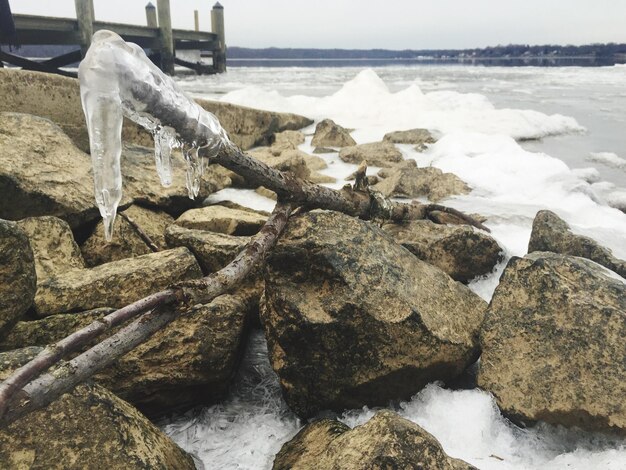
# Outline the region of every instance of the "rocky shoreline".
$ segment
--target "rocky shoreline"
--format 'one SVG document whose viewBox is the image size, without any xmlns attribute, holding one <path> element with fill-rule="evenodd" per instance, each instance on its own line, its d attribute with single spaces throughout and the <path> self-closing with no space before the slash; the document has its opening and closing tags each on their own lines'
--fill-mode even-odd
<svg viewBox="0 0 626 470">
<path fill-rule="evenodd" d="M 452 386 L 462 374 L 469 375 L 469 386 L 492 392 L 502 412 L 521 427 L 540 421 L 597 432 L 626 436 L 626 263 L 593 240 L 573 233 L 557 215 L 545 209 L 536 215 L 527 256 L 510 258 L 489 305 L 464 284 L 491 271 L 503 260 L 502 249 L 491 235 L 464 225 L 448 213 L 433 214 L 433 219 L 399 224 L 367 222 L 327 210 L 295 215 L 263 268 L 256 270 L 244 286 L 205 305 L 198 305 L 72 393 L 0 431 L 0 460 L 15 468 L 56 468 L 97 464 L 115 468 L 194 468 L 193 460 L 148 420 L 197 406 L 218 403 L 226 398 L 251 329 L 262 327 L 268 343 L 270 359 L 289 408 L 304 419 L 364 406 L 380 406 L 408 398 L 435 380 Z M 93 193 L 87 137 L 76 80 L 30 72 L 0 70 L 0 140 L 0 379 L 44 347 L 116 309 L 179 281 L 199 278 L 228 264 L 266 220 L 268 214 L 226 203 L 201 207 L 203 198 L 225 187 L 254 189 L 243 178 L 217 165 L 210 165 L 196 202 L 186 197 L 182 164 L 174 167 L 174 186 L 162 188 L 153 168 L 152 137 L 130 123 L 125 123 L 122 162 L 126 186 L 112 244 L 105 244 Z M 313 420 L 277 454 L 273 468 L 424 468 L 474 468 L 446 455 L 432 435 L 390 411 L 380 411 L 367 423 L 351 430 L 334 419 Z M 440 199 L 469 192 L 472 188 L 455 175 L 404 160 L 395 144 L 408 144 L 423 148 L 436 138 L 422 129 L 390 133 L 380 142 L 357 145 L 346 130 L 327 119 L 318 123 L 312 143 L 319 153 L 338 148 L 341 161 L 357 164 L 364 160 L 382 170 L 369 183 L 386 197 Z M 297 148 L 305 141 L 301 129 L 313 123 L 305 117 L 203 101 L 199 104 L 216 114 L 234 142 L 268 165 L 316 183 L 330 183 L 333 179 L 320 173 L 326 162 Z"/>
</svg>

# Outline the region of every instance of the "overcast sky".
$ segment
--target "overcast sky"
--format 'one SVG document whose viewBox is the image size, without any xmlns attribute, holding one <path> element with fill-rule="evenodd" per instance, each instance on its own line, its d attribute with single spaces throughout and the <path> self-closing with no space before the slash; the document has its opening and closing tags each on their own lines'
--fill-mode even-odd
<svg viewBox="0 0 626 470">
<path fill-rule="evenodd" d="M 226 39 L 228 46 L 256 47 L 271 47 L 348 48 L 363 49 L 378 48 L 395 49 L 468 48 L 511 43 L 524 44 L 581 44 L 597 42 L 626 42 L 626 0 L 326 0 L 219 0 L 224 7 Z M 148 0 L 94 0 L 96 18 L 103 21 L 145 24 L 145 6 Z M 170 0 L 174 28 L 193 29 L 193 10 L 198 9 L 200 13 L 200 26 L 202 30 L 210 30 L 210 9 L 215 1 L 197 0 Z M 13 13 L 74 17 L 74 0 L 9 0 Z"/>
</svg>

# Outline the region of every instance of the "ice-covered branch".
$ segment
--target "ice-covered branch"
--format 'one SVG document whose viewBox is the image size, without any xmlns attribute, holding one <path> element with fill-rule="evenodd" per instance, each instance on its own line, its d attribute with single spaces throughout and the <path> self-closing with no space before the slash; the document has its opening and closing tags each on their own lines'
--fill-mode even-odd
<svg viewBox="0 0 626 470">
<path fill-rule="evenodd" d="M 106 239 L 110 240 L 117 208 L 122 196 L 122 177 L 120 165 L 122 116 L 126 116 L 152 133 L 155 141 L 155 160 L 158 174 L 164 187 L 171 185 L 171 152 L 173 148 L 182 147 L 187 166 L 187 186 L 190 198 L 197 196 L 199 191 L 199 182 L 208 161 L 199 158 L 198 151 L 202 148 L 203 156 L 208 157 L 232 145 L 216 117 L 202 108 L 182 92 L 172 79 L 161 72 L 137 45 L 126 42 L 114 32 L 102 30 L 94 34 L 91 47 L 79 67 L 81 98 L 89 133 L 94 175 L 95 197 L 104 221 Z M 183 138 L 155 114 L 147 111 L 145 103 L 136 99 L 135 88 L 149 86 L 165 101 L 172 104 L 194 124 L 192 129 L 187 129 Z"/>
</svg>

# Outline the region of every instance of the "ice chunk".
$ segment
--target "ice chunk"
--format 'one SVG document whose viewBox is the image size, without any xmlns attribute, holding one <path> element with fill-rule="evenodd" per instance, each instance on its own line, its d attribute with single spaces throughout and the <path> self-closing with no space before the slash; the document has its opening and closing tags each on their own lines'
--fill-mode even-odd
<svg viewBox="0 0 626 470">
<path fill-rule="evenodd" d="M 94 34 L 91 46 L 79 67 L 79 74 L 82 103 L 87 122 L 94 170 L 95 197 L 104 221 L 106 239 L 110 241 L 117 208 L 122 196 L 122 178 L 120 166 L 122 115 L 127 117 L 152 133 L 155 139 L 155 161 L 160 180 L 165 187 L 171 184 L 171 150 L 183 145 L 187 169 L 187 188 L 192 199 L 199 194 L 200 180 L 209 159 L 223 149 L 233 145 L 215 116 L 206 111 L 181 91 L 171 78 L 162 73 L 148 58 L 139 46 L 126 42 L 114 32 L 101 30 Z"/>
</svg>

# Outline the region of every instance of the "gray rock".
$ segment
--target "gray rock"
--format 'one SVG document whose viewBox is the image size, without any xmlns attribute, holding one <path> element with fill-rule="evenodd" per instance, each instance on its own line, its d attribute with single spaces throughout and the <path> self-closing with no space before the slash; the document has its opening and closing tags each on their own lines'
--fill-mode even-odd
<svg viewBox="0 0 626 470">
<path fill-rule="evenodd" d="M 541 251 L 548 251 L 586 258 L 596 262 L 626 278 L 626 261 L 616 258 L 609 249 L 605 248 L 591 238 L 573 233 L 567 223 L 558 217 L 553 211 L 543 210 L 538 212 L 534 220 L 528 248 L 528 252 Z"/>
<path fill-rule="evenodd" d="M 312 140 L 311 145 L 315 147 L 343 147 L 356 145 L 356 141 L 352 138 L 347 130 L 340 126 L 330 119 L 325 119 L 316 125 L 315 133 Z"/>
<path fill-rule="evenodd" d="M 83 384 L 63 395 L 45 408 L 35 411 L 6 427 L 0 429 L 0 460 L 4 468 L 19 469 L 116 468 L 132 469 L 161 468 L 176 470 L 195 470 L 192 458 L 138 411 L 106 389 L 98 385 Z M 24 364 L 37 353 L 38 347 L 0 354 L 0 379 L 4 379 L 16 368 Z"/>
<path fill-rule="evenodd" d="M 416 424 L 388 410 L 378 412 L 366 423 L 351 429 L 339 421 L 324 419 L 308 424 L 290 441 L 284 444 L 274 461 L 273 470 L 306 470 L 315 468 L 341 470 L 384 469 L 477 470 L 462 460 L 451 458 L 443 450 L 439 442 L 430 434 Z"/>
<path fill-rule="evenodd" d="M 17 220 L 33 216 L 52 215 L 65 219 L 73 229 L 100 216 L 94 198 L 90 157 L 75 147 L 70 138 L 57 126 L 47 119 L 24 114 L 2 113 L 0 117 L 0 199 L 0 217 L 11 220 Z"/>
<path fill-rule="evenodd" d="M 323 409 L 359 408 L 365 405 L 382 405 L 393 399 L 408 398 L 430 381 L 452 379 L 476 359 L 478 331 L 486 305 L 479 297 L 438 269 L 414 257 L 376 226 L 339 213 L 314 211 L 291 219 L 285 232 L 267 260 L 265 276 L 265 301 L 260 314 L 268 340 L 271 363 L 278 376 L 288 405 L 300 416 L 310 416 Z"/>
<path fill-rule="evenodd" d="M 412 144 L 417 146 L 417 149 L 421 150 L 425 148 L 427 143 L 428 145 L 437 141 L 427 129 L 416 128 L 411 130 L 397 131 L 388 133 L 383 137 L 383 141 L 392 143 L 405 144 Z"/>
<path fill-rule="evenodd" d="M 428 220 L 417 220 L 401 224 L 386 224 L 382 227 L 386 232 L 420 259 L 439 268 L 457 281 L 466 282 L 475 277 L 489 273 L 502 258 L 502 249 L 492 237 L 467 225 L 444 225 L 436 224 Z"/>
<path fill-rule="evenodd" d="M 165 228 L 173 223 L 174 219 L 165 212 L 149 209 L 136 205 L 132 205 L 118 213 L 113 230 L 113 238 L 111 242 L 106 242 L 104 235 L 104 228 L 101 221 L 97 224 L 92 233 L 82 245 L 81 250 L 87 265 L 91 267 L 110 262 L 152 253 L 153 251 L 143 237 L 129 220 L 136 224 L 140 229 L 158 249 L 163 250 L 167 248 L 165 241 Z"/>
<path fill-rule="evenodd" d="M 546 252 L 534 252 L 522 258 L 512 258 L 502 276 L 485 317 L 481 333 L 482 352 L 478 380 L 479 386 L 492 393 L 503 412 L 517 423 L 530 424 L 538 420 L 591 430 L 626 432 L 626 341 L 626 281 L 607 269 L 587 259 Z"/>
<path fill-rule="evenodd" d="M 33 253 L 26 234 L 14 223 L 0 219 L 0 331 L 9 327 L 20 319 L 31 306 L 35 297 L 37 277 Z"/>
<path fill-rule="evenodd" d="M 70 227 L 64 220 L 50 216 L 24 218 L 17 224 L 27 234 L 34 256 L 38 282 L 42 282 L 46 278 L 59 275 L 74 269 L 81 269 L 86 266 Z"/>
<path fill-rule="evenodd" d="M 119 308 L 165 288 L 176 282 L 200 277 L 202 273 L 193 255 L 184 247 L 104 264 L 91 269 L 74 270 L 58 276 L 49 278 L 38 284 L 35 300 L 36 314 L 40 317 L 61 313 L 87 310 L 100 307 L 112 307 Z"/>
<path fill-rule="evenodd" d="M 352 146 L 341 149 L 339 153 L 339 158 L 347 163 L 359 164 L 365 160 L 369 166 L 384 167 L 389 167 L 404 160 L 402 154 L 393 144 L 386 142 L 375 142 Z"/>
<path fill-rule="evenodd" d="M 427 197 L 430 201 L 435 202 L 453 195 L 466 194 L 471 190 L 465 182 L 452 173 L 444 173 L 439 169 L 432 167 L 417 168 L 415 160 L 407 160 L 384 173 L 379 172 L 379 176 L 386 178 L 374 186 L 374 189 L 389 197 L 401 197 L 406 198 Z"/>
</svg>

